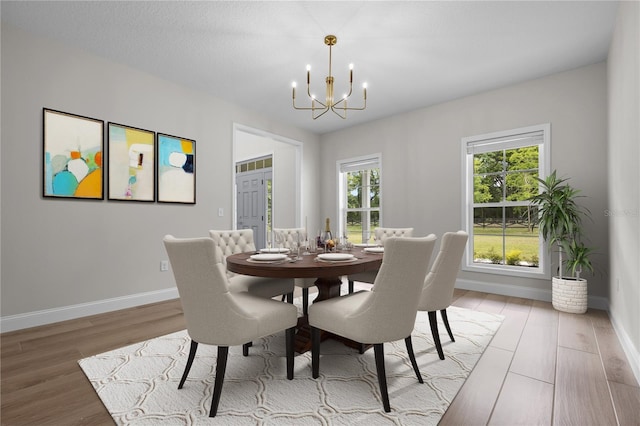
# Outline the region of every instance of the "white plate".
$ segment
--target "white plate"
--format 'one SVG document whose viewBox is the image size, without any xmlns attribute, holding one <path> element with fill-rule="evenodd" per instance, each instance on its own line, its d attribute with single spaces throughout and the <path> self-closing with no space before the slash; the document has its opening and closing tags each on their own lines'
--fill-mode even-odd
<svg viewBox="0 0 640 426">
<path fill-rule="evenodd" d="M 288 256 L 284 254 L 255 254 L 250 256 L 250 260 L 251 259 L 255 261 L 274 261 L 285 260 Z"/>
<path fill-rule="evenodd" d="M 372 244 L 362 243 L 358 243 L 353 245 L 356 247 L 371 247 L 375 246 Z"/>
<path fill-rule="evenodd" d="M 317 256 L 320 260 L 333 261 L 341 261 L 350 260 L 354 258 L 354 254 L 342 253 L 322 253 L 324 254 L 320 254 Z"/>
<path fill-rule="evenodd" d="M 365 253 L 366 252 L 373 253 L 383 253 L 384 251 L 384 247 L 367 247 L 369 248 L 364 248 Z"/>
<path fill-rule="evenodd" d="M 275 248 L 266 248 L 260 249 L 260 253 L 289 253 L 290 250 L 287 248 L 277 248 L 273 247 Z"/>
</svg>

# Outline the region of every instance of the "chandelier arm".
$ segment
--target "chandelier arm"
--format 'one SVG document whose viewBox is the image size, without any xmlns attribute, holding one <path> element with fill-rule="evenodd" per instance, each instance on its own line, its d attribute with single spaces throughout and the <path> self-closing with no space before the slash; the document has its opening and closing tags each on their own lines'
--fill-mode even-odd
<svg viewBox="0 0 640 426">
<path fill-rule="evenodd" d="M 330 108 L 329 107 L 325 107 L 323 111 L 323 112 L 318 115 L 313 115 L 313 111 L 312 114 L 312 118 L 315 120 L 328 112 Z"/>
<path fill-rule="evenodd" d="M 340 118 L 345 119 L 347 118 L 346 114 L 346 110 L 343 108 L 336 109 L 333 105 L 331 108 L 332 112 L 333 112 L 340 117 Z M 338 111 L 341 110 L 345 111 L 344 115 L 343 115 Z"/>
</svg>

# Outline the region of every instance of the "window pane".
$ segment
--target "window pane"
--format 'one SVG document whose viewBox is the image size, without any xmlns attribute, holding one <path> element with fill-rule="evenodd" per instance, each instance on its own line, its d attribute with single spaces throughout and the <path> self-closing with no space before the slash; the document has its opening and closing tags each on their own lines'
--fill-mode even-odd
<svg viewBox="0 0 640 426">
<path fill-rule="evenodd" d="M 511 207 L 505 209 L 506 219 L 505 240 L 505 263 L 514 266 L 538 266 L 539 238 L 538 228 L 533 226 L 532 220 L 537 212 L 533 208 L 524 207 Z"/>
<path fill-rule="evenodd" d="M 538 176 L 537 171 L 532 172 L 530 171 L 526 171 L 522 172 L 518 172 L 508 173 L 506 176 L 506 200 L 511 201 L 525 201 L 538 193 L 538 183 L 535 178 Z"/>
<path fill-rule="evenodd" d="M 474 208 L 474 222 L 473 239 L 474 263 L 489 263 L 502 264 L 503 260 L 503 230 L 502 215 L 503 209 L 500 207 L 487 208 L 481 207 L 479 208 Z"/>
<path fill-rule="evenodd" d="M 477 154 L 474 155 L 474 174 L 480 174 L 502 172 L 503 170 L 503 156 L 504 154 L 502 150 L 499 151 Z"/>
<path fill-rule="evenodd" d="M 380 196 L 379 198 L 380 190 L 379 192 L 380 186 L 380 174 L 379 169 L 372 169 L 368 171 L 369 179 L 369 185 L 370 183 L 369 191 L 370 207 L 376 208 L 380 207 Z"/>
<path fill-rule="evenodd" d="M 372 234 L 374 228 L 379 226 L 379 211 L 360 212 L 362 211 L 354 212 L 347 212 L 347 236 L 350 242 L 355 244 L 365 242 Z"/>
<path fill-rule="evenodd" d="M 493 175 L 478 175 L 474 176 L 474 203 L 478 203 L 501 202 L 503 197 L 502 195 L 503 179 L 502 175 L 491 174 Z"/>
<path fill-rule="evenodd" d="M 351 209 L 356 208 L 363 208 L 362 197 L 362 180 L 363 176 L 362 172 L 359 171 L 347 173 L 347 207 Z"/>
<path fill-rule="evenodd" d="M 533 170 L 537 171 L 539 162 L 538 159 L 538 146 L 531 146 L 515 149 L 505 150 L 506 169 L 509 171 L 513 171 L 517 170 L 521 171 L 528 170 Z"/>
</svg>

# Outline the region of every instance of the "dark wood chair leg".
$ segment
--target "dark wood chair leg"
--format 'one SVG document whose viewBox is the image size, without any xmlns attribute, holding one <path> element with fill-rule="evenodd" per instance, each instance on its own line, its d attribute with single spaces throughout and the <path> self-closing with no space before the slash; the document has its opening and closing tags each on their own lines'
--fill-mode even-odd
<svg viewBox="0 0 640 426">
<path fill-rule="evenodd" d="M 405 338 L 405 342 L 408 354 L 415 373 L 419 382 L 420 383 L 424 383 L 420 372 L 417 364 L 413 349 L 412 344 L 411 336 L 407 336 L 409 337 Z"/>
<path fill-rule="evenodd" d="M 348 293 L 350 294 L 354 292 L 354 281 L 352 280 L 348 280 Z"/>
<path fill-rule="evenodd" d="M 180 382 L 179 383 L 178 389 L 182 389 L 185 382 L 195 357 L 198 346 L 198 342 L 191 340 L 190 351 L 188 357 L 187 363 Z"/>
<path fill-rule="evenodd" d="M 293 304 L 294 297 L 293 296 L 293 292 L 286 294 L 286 297 L 287 303 Z"/>
<path fill-rule="evenodd" d="M 428 314 L 431 330 L 435 345 L 440 359 L 444 361 L 444 356 L 440 340 L 438 330 L 436 314 L 436 311 L 429 311 Z"/>
<path fill-rule="evenodd" d="M 304 288 L 302 289 L 303 301 L 302 299 L 303 305 L 303 315 L 306 316 L 308 315 L 309 294 L 309 290 L 308 288 Z"/>
<path fill-rule="evenodd" d="M 286 296 L 287 295 L 283 294 L 281 300 L 283 302 L 287 301 L 286 300 Z"/>
<path fill-rule="evenodd" d="M 452 333 L 448 320 L 446 309 L 444 309 L 440 311 L 441 315 L 442 318 L 447 331 L 452 342 L 455 342 L 455 339 Z"/>
<path fill-rule="evenodd" d="M 228 355 L 229 346 L 218 346 L 216 369 L 216 375 L 215 380 L 213 397 L 209 417 L 214 417 L 216 416 L 219 403 L 225 374 Z"/>
<path fill-rule="evenodd" d="M 248 342 L 248 343 L 243 344 L 243 356 L 248 356 L 249 348 L 252 347 L 252 342 Z"/>
<path fill-rule="evenodd" d="M 314 327 L 310 327 L 311 331 L 312 349 L 312 377 L 315 379 L 319 377 L 319 368 L 320 346 L 320 342 L 321 338 L 320 333 L 320 329 Z"/>
<path fill-rule="evenodd" d="M 286 348 L 287 370 L 287 379 L 291 381 L 294 377 L 294 342 L 296 327 L 293 327 L 286 330 Z"/>
<path fill-rule="evenodd" d="M 390 406 L 388 392 L 387 387 L 386 374 L 384 362 L 384 354 L 383 343 L 374 344 L 375 359 L 379 385 L 381 393 L 384 410 L 386 412 L 390 412 Z"/>
</svg>

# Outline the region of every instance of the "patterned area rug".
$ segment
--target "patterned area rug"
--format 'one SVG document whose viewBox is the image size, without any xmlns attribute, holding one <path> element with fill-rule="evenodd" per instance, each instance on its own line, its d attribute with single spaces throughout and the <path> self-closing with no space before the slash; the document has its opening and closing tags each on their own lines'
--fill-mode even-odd
<svg viewBox="0 0 640 426">
<path fill-rule="evenodd" d="M 295 362 L 295 380 L 286 380 L 284 349 L 284 332 L 254 342 L 248 357 L 243 357 L 241 347 L 230 348 L 226 375 L 217 417 L 208 418 L 214 382 L 216 347 L 200 345 L 188 379 L 182 390 L 176 389 L 187 359 L 190 341 L 185 330 L 80 360 L 79 364 L 91 382 L 95 390 L 118 425 L 351 425 L 355 424 L 378 425 L 436 425 L 459 390 L 502 322 L 502 316 L 451 307 L 447 311 L 456 342 L 450 342 L 443 324 L 438 323 L 446 359 L 440 361 L 434 347 L 426 313 L 419 312 L 412 339 L 417 360 L 425 383 L 419 384 L 411 367 L 403 340 L 384 345 L 391 413 L 384 413 L 379 393 L 373 350 L 368 350 L 363 355 L 335 341 L 327 340 L 321 345 L 320 379 L 311 379 L 311 353 L 297 354 Z"/>
</svg>

